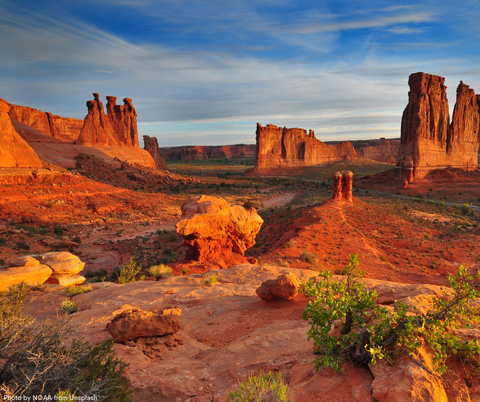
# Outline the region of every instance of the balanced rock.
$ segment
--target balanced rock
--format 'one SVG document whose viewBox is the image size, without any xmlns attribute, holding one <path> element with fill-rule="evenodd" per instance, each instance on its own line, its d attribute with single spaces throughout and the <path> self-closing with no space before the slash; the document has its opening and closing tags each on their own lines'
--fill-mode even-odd
<svg viewBox="0 0 480 402">
<path fill-rule="evenodd" d="M 276 278 L 277 279 L 267 281 L 262 283 L 260 287 L 256 289 L 257 295 L 263 300 L 271 300 L 280 298 L 287 300 L 292 300 L 298 293 L 298 289 L 299 285 L 297 277 L 293 274 L 289 272 L 286 273 L 281 275 Z"/>
<path fill-rule="evenodd" d="M 203 195 L 199 197 L 187 199 L 181 206 L 182 216 L 176 227 L 177 233 L 182 236 L 187 247 L 187 259 L 215 264 L 224 269 L 235 264 L 250 262 L 244 256 L 245 250 L 255 245 L 255 238 L 263 222 L 262 218 L 257 214 L 254 208 L 247 210 L 240 206 L 231 206 L 222 198 Z"/>
<path fill-rule="evenodd" d="M 111 336 L 118 342 L 122 342 L 142 337 L 155 337 L 170 334 L 174 334 L 180 330 L 182 323 L 182 310 L 178 308 L 174 308 L 164 310 L 160 313 L 152 312 L 148 312 L 136 309 L 127 310 L 115 316 L 113 320 L 106 327 Z"/>
<path fill-rule="evenodd" d="M 158 169 L 166 169 L 166 165 L 165 161 L 160 154 L 158 144 L 157 138 L 155 137 L 150 137 L 146 135 L 143 136 L 144 142 L 144 148 L 152 157 L 154 161 L 157 168 Z"/>
<path fill-rule="evenodd" d="M 2 99 L 0 99 L 0 168 L 4 167 L 13 168 L 39 168 L 43 167 L 42 163 L 35 152 L 19 134 L 15 131 L 8 113 L 10 109 L 10 105 Z"/>
<path fill-rule="evenodd" d="M 0 268 L 0 291 L 7 291 L 10 286 L 24 282 L 30 286 L 37 286 L 42 284 L 49 278 L 53 271 L 46 265 L 37 264 L 36 266 L 28 265 L 30 266 L 15 266 L 7 268 Z"/>
<path fill-rule="evenodd" d="M 52 275 L 48 278 L 48 283 L 57 284 L 68 286 L 84 283 L 86 278 L 77 274 L 84 269 L 85 263 L 81 261 L 78 257 L 68 252 L 51 252 L 43 254 L 32 256 L 42 264 L 49 266 L 53 271 Z"/>
</svg>

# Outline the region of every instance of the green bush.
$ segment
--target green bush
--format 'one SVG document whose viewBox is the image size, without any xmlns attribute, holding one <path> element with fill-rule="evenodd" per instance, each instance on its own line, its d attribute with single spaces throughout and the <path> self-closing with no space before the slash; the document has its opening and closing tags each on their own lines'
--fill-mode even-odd
<svg viewBox="0 0 480 402">
<path fill-rule="evenodd" d="M 77 236 L 73 238 L 72 241 L 80 244 L 81 242 L 81 238 Z"/>
<path fill-rule="evenodd" d="M 218 279 L 216 275 L 214 274 L 210 274 L 204 277 L 204 284 L 208 286 L 211 286 L 217 283 L 218 283 Z"/>
<path fill-rule="evenodd" d="M 169 266 L 162 264 L 158 265 L 156 265 L 151 267 L 147 269 L 147 272 L 152 276 L 156 278 L 160 278 L 169 277 L 172 275 L 172 270 Z"/>
<path fill-rule="evenodd" d="M 226 402 L 289 402 L 286 395 L 288 386 L 284 382 L 282 373 L 262 373 L 258 376 L 251 376 L 245 381 L 239 384 L 239 388 L 233 392 L 230 391 Z"/>
<path fill-rule="evenodd" d="M 54 234 L 58 236 L 63 236 L 64 232 L 64 229 L 60 227 L 55 227 L 54 230 Z"/>
<path fill-rule="evenodd" d="M 467 215 L 469 214 L 471 210 L 470 209 L 470 205 L 468 204 L 463 204 L 461 207 L 461 211 L 463 215 Z"/>
<path fill-rule="evenodd" d="M 65 289 L 65 292 L 68 294 L 66 295 L 72 296 L 85 293 L 92 291 L 92 287 L 88 285 L 84 286 L 70 286 Z"/>
<path fill-rule="evenodd" d="M 115 273 L 117 276 L 119 284 L 124 284 L 137 281 L 136 277 L 140 272 L 142 268 L 142 264 L 138 263 L 131 258 L 129 262 L 120 269 L 120 272 L 116 271 Z M 139 281 L 143 280 L 145 276 L 144 275 L 138 278 Z"/>
<path fill-rule="evenodd" d="M 72 301 L 67 299 L 61 302 L 59 310 L 60 310 L 60 313 L 67 314 L 72 314 L 78 311 L 78 307 L 75 302 Z"/>
<path fill-rule="evenodd" d="M 378 293 L 364 290 L 361 279 L 365 273 L 358 271 L 359 259 L 355 253 L 345 268 L 346 280 L 332 281 L 330 272 L 322 271 L 317 282 L 313 279 L 301 285 L 300 291 L 312 298 L 303 314 L 303 318 L 310 321 L 311 327 L 308 332 L 308 340 L 313 339 L 315 351 L 319 356 L 314 362 L 317 369 L 321 366 L 331 367 L 339 373 L 343 362 L 350 361 L 358 364 L 375 363 L 379 359 L 386 358 L 393 362 L 396 353 L 411 353 L 420 345 L 423 338 L 433 351 L 433 359 L 437 366 L 436 370 L 443 374 L 446 370 L 445 361 L 450 356 L 457 356 L 463 365 L 470 364 L 477 365 L 480 354 L 480 346 L 476 339 L 472 341 L 462 341 L 451 332 L 451 328 L 458 327 L 460 322 L 468 329 L 472 323 L 479 321 L 479 315 L 469 302 L 480 296 L 480 292 L 475 289 L 480 283 L 474 283 L 474 277 L 468 274 L 466 269 L 462 265 L 456 274 L 448 277 L 448 284 L 454 292 L 453 297 L 446 294 L 439 299 L 434 299 L 434 308 L 422 315 L 413 307 L 413 314 L 407 315 L 407 305 L 397 301 L 394 305 L 394 311 L 389 315 L 387 308 L 375 304 Z M 341 325 L 338 337 L 330 333 L 332 326 L 340 321 Z"/>
<path fill-rule="evenodd" d="M 0 239 L 0 245 L 4 245 L 8 243 L 7 242 L 6 238 L 2 237 Z"/>
<path fill-rule="evenodd" d="M 132 392 L 122 377 L 127 364 L 116 357 L 113 349 L 114 339 L 105 340 L 96 346 L 82 340 L 73 340 L 68 347 L 63 343 L 74 331 L 66 315 L 59 316 L 53 321 L 46 321 L 39 324 L 23 313 L 22 308 L 29 287 L 23 283 L 10 288 L 10 295 L 0 297 L 0 395 L 7 400 L 18 400 L 40 395 L 50 396 L 52 401 L 55 395 L 70 396 L 68 395 L 87 396 L 98 401 L 112 401 L 127 402 L 132 400 Z"/>
</svg>

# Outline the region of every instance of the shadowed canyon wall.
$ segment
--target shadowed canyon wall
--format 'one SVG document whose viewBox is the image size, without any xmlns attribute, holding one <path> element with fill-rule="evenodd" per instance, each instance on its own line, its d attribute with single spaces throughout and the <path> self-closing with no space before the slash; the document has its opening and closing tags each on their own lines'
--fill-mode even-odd
<svg viewBox="0 0 480 402">
<path fill-rule="evenodd" d="M 397 166 L 401 168 L 408 161 L 409 167 L 413 162 L 413 177 L 419 179 L 424 177 L 430 170 L 449 167 L 473 170 L 478 166 L 479 134 L 479 125 L 480 119 L 478 95 L 461 81 L 457 89 L 457 99 L 454 109 L 452 123 L 450 124 L 449 108 L 446 93 L 445 78 L 420 72 L 409 75 L 409 101 L 403 113 L 401 127 L 401 142 L 397 158 Z"/>
<path fill-rule="evenodd" d="M 268 125 L 264 127 L 257 123 L 256 138 L 256 169 L 272 169 L 286 167 L 295 167 L 319 165 L 324 163 L 347 159 L 353 159 L 357 157 L 357 153 L 352 144 L 348 142 L 344 142 L 337 145 L 327 145 L 316 138 L 312 129 L 307 135 L 306 130 L 299 128 L 294 128 L 278 127 L 274 125 Z"/>
<path fill-rule="evenodd" d="M 166 169 L 166 165 L 165 161 L 161 156 L 159 151 L 158 142 L 156 137 L 150 137 L 146 135 L 143 136 L 144 142 L 144 148 L 152 157 L 155 163 L 157 169 Z"/>
</svg>

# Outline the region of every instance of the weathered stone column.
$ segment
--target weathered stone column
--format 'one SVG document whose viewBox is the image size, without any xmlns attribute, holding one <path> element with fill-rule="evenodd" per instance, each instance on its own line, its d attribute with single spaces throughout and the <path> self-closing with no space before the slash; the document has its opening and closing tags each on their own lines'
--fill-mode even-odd
<svg viewBox="0 0 480 402">
<path fill-rule="evenodd" d="M 409 184 L 413 182 L 414 180 L 414 163 L 411 157 L 408 157 L 403 161 L 402 166 L 402 179 L 406 179 Z"/>
<path fill-rule="evenodd" d="M 343 198 L 345 201 L 352 202 L 353 200 L 352 192 L 353 184 L 353 173 L 350 171 L 342 171 L 343 181 L 343 187 L 342 192 Z"/>
<path fill-rule="evenodd" d="M 332 199 L 338 200 L 342 200 L 343 179 L 343 176 L 341 172 L 337 172 L 333 173 L 333 179 L 334 181 L 333 186 L 333 190 Z"/>
</svg>

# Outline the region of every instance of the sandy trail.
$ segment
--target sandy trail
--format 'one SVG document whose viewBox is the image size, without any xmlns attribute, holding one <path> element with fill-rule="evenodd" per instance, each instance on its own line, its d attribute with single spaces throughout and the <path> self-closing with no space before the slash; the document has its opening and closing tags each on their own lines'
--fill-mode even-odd
<svg viewBox="0 0 480 402">
<path fill-rule="evenodd" d="M 288 203 L 293 200 L 296 195 L 296 193 L 286 193 L 279 196 L 275 197 L 263 202 L 263 207 L 262 209 L 280 206 L 286 205 Z"/>
</svg>

